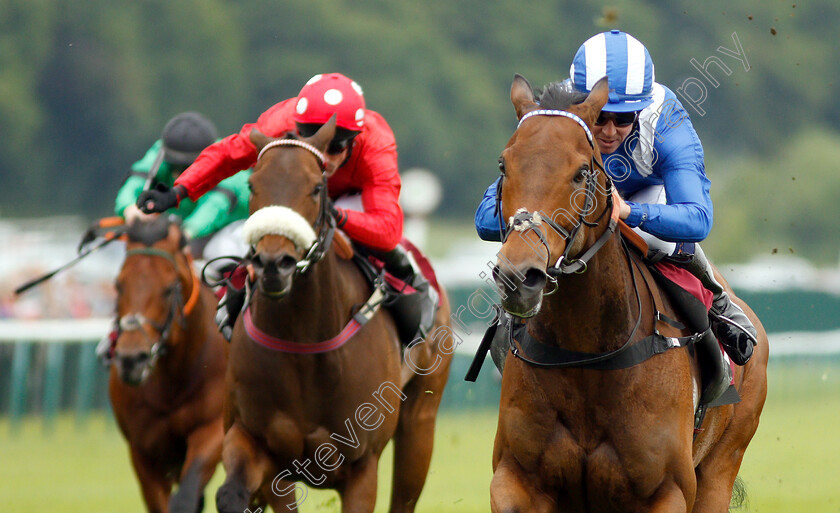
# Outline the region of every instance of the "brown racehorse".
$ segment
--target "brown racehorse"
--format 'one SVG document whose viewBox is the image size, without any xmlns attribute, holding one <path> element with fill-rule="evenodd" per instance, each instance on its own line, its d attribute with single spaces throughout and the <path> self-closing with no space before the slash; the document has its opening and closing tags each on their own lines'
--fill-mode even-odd
<svg viewBox="0 0 840 513">
<path fill-rule="evenodd" d="M 269 505 L 277 512 L 294 511 L 306 497 L 308 486 L 336 489 L 340 493 L 343 512 L 373 512 L 376 499 L 378 461 L 389 439 L 394 441 L 394 469 L 390 512 L 413 512 L 428 473 L 437 411 L 448 375 L 452 350 L 448 300 L 443 292 L 433 332 L 425 341 L 418 339 L 407 350 L 404 364 L 396 328 L 389 311 L 375 311 L 354 335 L 345 336 L 375 293 L 354 262 L 338 257 L 333 240 L 335 224 L 328 210 L 323 151 L 335 133 L 334 118 L 310 138 L 270 139 L 254 130 L 250 137 L 260 152 L 251 179 L 251 213 L 244 230 L 253 250 L 250 259 L 256 285 L 248 308 L 238 320 L 232 336 L 228 373 L 223 463 L 228 477 L 217 493 L 217 509 L 223 513 L 240 513 Z"/>
<path fill-rule="evenodd" d="M 563 367 L 547 368 L 525 362 L 522 352 L 509 356 L 504 370 L 491 485 L 491 503 L 493 512 L 727 512 L 743 454 L 756 430 L 766 394 L 767 336 L 752 310 L 736 298 L 759 330 L 759 342 L 748 365 L 736 368 L 734 380 L 742 402 L 709 409 L 695 440 L 693 430 L 700 386 L 698 366 L 686 347 L 672 348 L 630 367 L 611 370 Z M 536 104 L 530 84 L 517 74 L 510 92 L 520 124 L 501 155 L 503 216 L 515 225 L 502 247 L 495 278 L 503 293 L 503 308 L 526 321 L 528 333 L 545 345 L 591 356 L 618 353 L 654 332 L 655 283 L 645 279 L 614 231 L 611 189 L 596 146 L 587 135 L 609 95 L 606 78 L 600 81 L 584 101 L 547 112 Z M 549 272 L 561 255 L 576 272 L 561 274 Z M 689 334 L 664 324 L 659 331 L 668 338 Z M 663 313 L 676 318 L 672 304 L 662 297 Z M 548 215 L 558 228 L 549 231 Z M 543 237 L 531 228 L 541 225 Z"/>
<path fill-rule="evenodd" d="M 213 317 L 217 300 L 209 288 L 201 286 L 192 267 L 192 260 L 183 250 L 185 241 L 179 227 L 164 216 L 159 216 L 152 221 L 134 223 L 129 227 L 126 257 L 116 282 L 117 293 L 118 336 L 114 350 L 109 387 L 111 402 L 117 422 L 128 443 L 132 461 L 148 511 L 194 513 L 202 511 L 204 489 L 220 461 L 223 432 L 222 422 L 227 344 L 215 328 Z M 179 491 L 170 497 L 172 486 L 177 483 Z"/>
</svg>

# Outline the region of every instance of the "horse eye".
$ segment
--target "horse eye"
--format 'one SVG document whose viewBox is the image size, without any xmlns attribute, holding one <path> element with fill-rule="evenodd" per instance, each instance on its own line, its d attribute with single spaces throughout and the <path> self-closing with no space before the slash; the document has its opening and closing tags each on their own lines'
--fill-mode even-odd
<svg viewBox="0 0 840 513">
<path fill-rule="evenodd" d="M 587 169 L 583 168 L 576 173 L 576 174 L 573 179 L 575 183 L 579 184 L 584 182 L 586 178 L 587 174 Z"/>
<path fill-rule="evenodd" d="M 498 161 L 499 170 L 503 176 L 506 172 L 504 159 L 500 158 Z"/>
<path fill-rule="evenodd" d="M 312 196 L 316 196 L 320 194 L 322 190 L 324 184 L 320 183 L 317 185 L 316 185 L 312 193 Z"/>
</svg>

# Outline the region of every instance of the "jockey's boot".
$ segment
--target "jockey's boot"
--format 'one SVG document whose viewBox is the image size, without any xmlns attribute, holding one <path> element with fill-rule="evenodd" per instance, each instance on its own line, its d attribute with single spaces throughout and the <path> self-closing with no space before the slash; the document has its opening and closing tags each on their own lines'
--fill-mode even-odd
<svg viewBox="0 0 840 513">
<path fill-rule="evenodd" d="M 711 328 L 704 332 L 696 343 L 698 358 L 701 368 L 702 388 L 700 399 L 700 404 L 709 404 L 721 396 L 729 387 L 732 380 L 732 370 L 721 351 L 716 337 Z"/>
<path fill-rule="evenodd" d="M 709 313 L 713 331 L 734 363 L 738 365 L 746 365 L 753 353 L 753 348 L 757 341 L 757 331 L 743 310 L 733 302 L 727 293 L 715 278 L 712 268 L 699 244 L 695 244 L 695 251 L 691 260 L 685 267 L 700 280 L 704 287 L 714 294 L 713 304 Z"/>
<path fill-rule="evenodd" d="M 234 325 L 236 320 L 244 305 L 246 294 L 246 290 L 244 287 L 240 289 L 228 285 L 225 289 L 225 293 L 218 305 L 215 317 L 215 321 L 221 333 L 226 340 L 230 342 Z"/>
<path fill-rule="evenodd" d="M 374 255 L 383 261 L 386 271 L 413 288 L 417 292 L 409 293 L 402 292 L 389 307 L 396 319 L 401 339 L 405 345 L 419 338 L 426 338 L 434 324 L 438 301 L 438 294 L 423 274 L 412 254 L 399 244 L 395 249 L 389 252 L 378 252 Z"/>
</svg>

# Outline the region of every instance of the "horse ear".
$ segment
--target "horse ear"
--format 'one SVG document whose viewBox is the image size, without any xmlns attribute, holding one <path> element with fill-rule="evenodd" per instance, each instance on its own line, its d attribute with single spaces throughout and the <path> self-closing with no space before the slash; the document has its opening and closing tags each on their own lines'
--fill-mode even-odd
<svg viewBox="0 0 840 513">
<path fill-rule="evenodd" d="M 256 147 L 257 153 L 259 153 L 266 144 L 272 140 L 256 128 L 253 128 L 250 133 L 249 137 L 251 141 Z"/>
<path fill-rule="evenodd" d="M 330 141 L 334 138 L 336 130 L 337 114 L 333 114 L 329 121 L 319 128 L 317 132 L 313 136 L 308 139 L 310 143 L 321 150 L 325 150 Z"/>
<path fill-rule="evenodd" d="M 609 86 L 607 76 L 604 76 L 595 83 L 583 104 L 590 109 L 591 120 L 593 123 L 608 100 L 609 96 Z"/>
<path fill-rule="evenodd" d="M 533 91 L 528 81 L 521 75 L 515 74 L 510 93 L 512 102 L 515 108 L 518 119 L 520 119 L 527 113 L 538 108 L 534 96 Z"/>
</svg>

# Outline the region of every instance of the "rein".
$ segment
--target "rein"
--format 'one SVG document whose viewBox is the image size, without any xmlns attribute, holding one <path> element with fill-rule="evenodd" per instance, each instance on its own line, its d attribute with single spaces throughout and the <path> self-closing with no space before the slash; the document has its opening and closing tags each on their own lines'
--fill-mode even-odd
<svg viewBox="0 0 840 513">
<path fill-rule="evenodd" d="M 171 295 L 170 307 L 164 323 L 160 325 L 147 319 L 141 314 L 131 314 L 121 317 L 117 321 L 118 332 L 137 331 L 144 331 L 143 326 L 148 325 L 158 332 L 158 338 L 152 345 L 150 351 L 150 363 L 144 371 L 144 375 L 148 374 L 154 366 L 157 360 L 165 351 L 174 320 L 180 314 L 182 325 L 184 319 L 190 315 L 198 302 L 200 287 L 198 277 L 192 269 L 192 258 L 186 253 L 187 264 L 192 280 L 192 287 L 187 301 L 183 302 L 182 286 L 180 280 L 176 277 L 175 283 L 170 287 Z M 175 258 L 171 253 L 152 247 L 133 249 L 126 251 L 126 258 L 137 255 L 149 255 L 163 258 L 172 264 L 177 274 L 178 268 Z"/>
<path fill-rule="evenodd" d="M 507 342 L 513 355 L 532 366 L 543 367 L 575 367 L 607 370 L 631 367 L 671 348 L 693 345 L 702 335 L 697 333 L 684 337 L 664 337 L 654 325 L 654 334 L 634 342 L 642 320 L 642 301 L 636 276 L 637 271 L 641 274 L 654 305 L 656 322 L 662 322 L 680 329 L 685 328 L 682 324 L 665 316 L 645 269 L 633 259 L 625 241 L 621 239 L 621 245 L 631 274 L 638 314 L 632 329 L 625 342 L 617 349 L 602 353 L 586 353 L 571 351 L 555 345 L 548 345 L 533 338 L 528 332 L 526 322 L 515 323 L 511 320 L 506 320 Z M 606 243 L 614 234 L 619 221 L 618 194 L 609 176 L 596 157 L 596 150 L 591 132 L 585 122 L 575 114 L 560 110 L 533 110 L 520 119 L 518 129 L 526 119 L 537 116 L 559 116 L 571 119 L 583 128 L 592 152 L 589 169 L 599 169 L 604 172 L 606 184 L 606 207 L 593 222 L 585 220 L 585 215 L 590 212 L 595 196 L 597 182 L 592 172 L 586 174 L 586 202 L 578 217 L 578 222 L 570 233 L 552 220 L 522 208 L 510 217 L 504 240 L 514 231 L 533 230 L 545 247 L 550 259 L 550 250 L 546 236 L 541 227 L 544 222 L 564 237 L 566 244 L 564 252 L 553 267 L 548 267 L 546 271 L 549 277 L 554 279 L 565 274 L 586 272 L 589 261 Z M 607 227 L 594 243 L 579 256 L 570 259 L 569 253 L 572 243 L 583 226 L 596 227 L 608 210 L 611 214 Z M 497 190 L 497 209 L 501 215 L 501 180 Z"/>
<path fill-rule="evenodd" d="M 269 334 L 258 328 L 252 319 L 250 307 L 246 308 L 243 314 L 244 325 L 246 332 L 253 341 L 266 348 L 283 352 L 301 354 L 313 354 L 331 351 L 339 348 L 351 339 L 377 312 L 385 299 L 384 290 L 384 279 L 378 278 L 374 284 L 373 293 L 335 337 L 316 343 L 302 343 L 280 339 Z M 336 220 L 331 214 L 328 207 L 327 174 L 323 171 L 318 193 L 320 197 L 319 212 L 314 226 L 317 236 L 307 250 L 303 259 L 297 263 L 294 276 L 307 274 L 314 265 L 323 259 L 332 244 L 336 229 Z M 265 154 L 266 150 L 282 146 L 296 146 L 307 150 L 315 156 L 323 170 L 325 165 L 324 155 L 311 144 L 295 139 L 279 139 L 266 144 L 258 155 L 258 160 Z M 256 243 L 254 242 L 244 260 L 250 260 L 256 252 Z M 246 281 L 247 294 L 246 305 L 250 303 L 252 286 Z"/>
<path fill-rule="evenodd" d="M 646 269 L 637 261 L 633 259 L 626 243 L 622 240 L 622 246 L 631 274 L 638 312 L 637 319 L 631 332 L 626 341 L 617 349 L 602 353 L 586 353 L 568 350 L 558 346 L 546 344 L 529 335 L 525 322 L 514 325 L 512 320 L 505 320 L 511 325 L 504 327 L 507 331 L 507 342 L 513 355 L 532 366 L 543 367 L 573 367 L 603 370 L 614 370 L 632 367 L 670 349 L 694 345 L 704 334 L 696 333 L 681 337 L 666 337 L 660 333 L 657 324 L 662 323 L 680 329 L 685 329 L 684 325 L 662 313 L 662 306 L 656 294 Z M 636 277 L 637 270 L 644 281 L 655 310 L 654 315 L 655 323 L 653 334 L 634 342 L 635 337 L 641 324 L 642 316 L 642 304 Z"/>
</svg>

